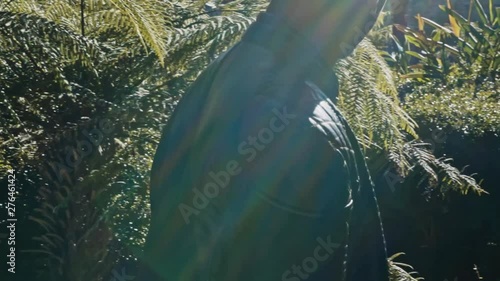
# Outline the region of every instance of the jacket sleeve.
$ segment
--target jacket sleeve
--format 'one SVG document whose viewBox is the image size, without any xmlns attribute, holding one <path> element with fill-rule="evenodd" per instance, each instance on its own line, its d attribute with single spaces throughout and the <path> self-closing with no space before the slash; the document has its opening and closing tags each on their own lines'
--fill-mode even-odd
<svg viewBox="0 0 500 281">
<path fill-rule="evenodd" d="M 365 159 L 355 135 L 332 101 L 322 103 L 314 112 L 316 116 L 316 127 L 327 137 L 328 141 L 339 153 L 346 162 L 346 166 L 349 179 L 347 181 L 350 186 L 352 202 L 350 216 L 347 221 L 348 225 L 347 247 L 344 280 L 349 281 L 388 281 L 388 270 L 385 240 L 376 196 L 374 188 Z M 330 122 L 323 121 L 330 120 Z"/>
</svg>

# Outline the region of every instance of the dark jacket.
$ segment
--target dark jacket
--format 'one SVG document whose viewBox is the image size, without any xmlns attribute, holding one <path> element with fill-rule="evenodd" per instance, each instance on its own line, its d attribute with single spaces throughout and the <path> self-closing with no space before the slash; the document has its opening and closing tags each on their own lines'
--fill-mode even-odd
<svg viewBox="0 0 500 281">
<path fill-rule="evenodd" d="M 334 104 L 338 90 L 338 82 L 332 70 L 304 38 L 272 16 L 264 12 L 250 28 L 239 43 L 219 58 L 204 71 L 182 99 L 166 127 L 154 160 L 151 181 L 151 200 L 152 220 L 144 254 L 149 273 L 148 281 L 211 281 L 326 280 L 387 281 L 388 277 L 384 239 L 373 185 L 358 143 L 351 129 Z"/>
</svg>

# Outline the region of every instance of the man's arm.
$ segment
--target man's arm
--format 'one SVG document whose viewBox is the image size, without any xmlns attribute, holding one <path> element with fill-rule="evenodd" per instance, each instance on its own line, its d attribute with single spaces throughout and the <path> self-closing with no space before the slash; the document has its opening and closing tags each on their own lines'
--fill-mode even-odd
<svg viewBox="0 0 500 281">
<path fill-rule="evenodd" d="M 315 113 L 317 121 L 315 126 L 328 138 L 329 142 L 344 160 L 348 171 L 348 181 L 352 193 L 351 197 L 352 201 L 350 217 L 347 222 L 349 226 L 349 232 L 347 242 L 348 246 L 346 257 L 345 281 L 366 281 L 370 280 L 387 281 L 388 277 L 387 259 L 385 241 L 374 187 L 362 152 L 356 137 L 347 123 L 333 103 L 327 101 L 328 105 L 322 106 L 320 111 L 317 106 Z M 325 122 L 330 116 L 333 122 Z M 336 180 L 331 180 L 333 185 Z"/>
</svg>

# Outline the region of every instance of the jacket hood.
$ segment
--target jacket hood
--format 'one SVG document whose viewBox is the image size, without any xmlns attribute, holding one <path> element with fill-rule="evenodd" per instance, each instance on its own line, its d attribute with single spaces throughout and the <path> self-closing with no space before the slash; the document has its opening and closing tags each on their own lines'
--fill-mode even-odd
<svg viewBox="0 0 500 281">
<path fill-rule="evenodd" d="M 331 7 L 334 11 L 335 18 L 337 21 L 335 25 L 336 27 L 332 32 L 332 42 L 330 46 L 338 46 L 340 49 L 339 59 L 346 57 L 350 54 L 369 32 L 375 24 L 387 0 L 350 0 L 348 1 L 332 1 Z"/>
</svg>

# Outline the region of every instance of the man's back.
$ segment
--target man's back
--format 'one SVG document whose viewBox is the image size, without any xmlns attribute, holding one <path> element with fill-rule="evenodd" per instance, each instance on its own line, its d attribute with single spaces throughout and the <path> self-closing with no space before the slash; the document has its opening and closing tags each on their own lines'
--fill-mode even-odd
<svg viewBox="0 0 500 281">
<path fill-rule="evenodd" d="M 285 26 L 275 23 L 271 16 L 264 14 L 249 30 L 242 41 L 214 63 L 200 76 L 180 103 L 165 130 L 153 165 L 151 185 L 152 222 L 145 250 L 146 261 L 159 280 L 193 281 L 198 280 L 341 280 L 345 274 L 348 280 L 387 280 L 384 242 L 373 189 L 363 157 L 353 134 L 332 102 L 337 92 L 336 79 L 330 69 L 317 57 L 310 45 Z"/>
</svg>

